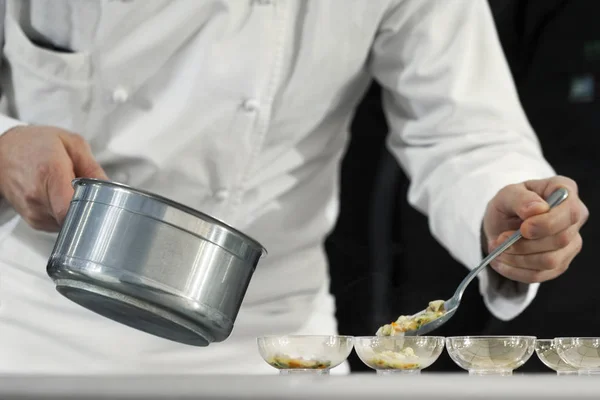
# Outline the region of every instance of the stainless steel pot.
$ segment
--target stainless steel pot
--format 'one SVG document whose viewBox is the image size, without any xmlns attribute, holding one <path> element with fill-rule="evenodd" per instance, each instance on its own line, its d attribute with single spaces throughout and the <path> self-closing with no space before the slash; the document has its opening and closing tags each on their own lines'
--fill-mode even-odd
<svg viewBox="0 0 600 400">
<path fill-rule="evenodd" d="M 47 266 L 47 273 L 53 280 L 59 293 L 82 306 L 115 321 L 154 335 L 189 345 L 204 346 L 225 340 L 230 334 L 249 283 L 260 257 L 267 252 L 257 241 L 212 217 L 162 197 L 117 183 L 92 179 L 74 179 L 74 195 Z"/>
</svg>

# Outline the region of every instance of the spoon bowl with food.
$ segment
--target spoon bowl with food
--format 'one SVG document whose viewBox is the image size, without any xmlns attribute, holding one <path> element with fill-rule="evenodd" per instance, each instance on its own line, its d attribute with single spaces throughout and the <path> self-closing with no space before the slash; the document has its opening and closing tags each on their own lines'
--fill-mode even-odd
<svg viewBox="0 0 600 400">
<path fill-rule="evenodd" d="M 421 327 L 426 326 L 431 330 L 442 324 L 444 320 L 441 318 L 450 314 L 446 309 L 446 303 L 442 300 L 436 300 L 430 302 L 427 308 L 420 312 L 412 316 L 401 315 L 395 322 L 381 326 L 376 333 L 376 336 L 415 336 L 426 333 Z M 449 311 L 453 314 L 456 309 Z"/>
</svg>

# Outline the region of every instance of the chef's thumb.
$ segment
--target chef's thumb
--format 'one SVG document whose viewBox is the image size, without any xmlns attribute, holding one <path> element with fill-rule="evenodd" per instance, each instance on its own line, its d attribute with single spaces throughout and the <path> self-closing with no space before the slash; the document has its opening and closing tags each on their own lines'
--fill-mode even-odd
<svg viewBox="0 0 600 400">
<path fill-rule="evenodd" d="M 71 181 L 75 178 L 73 171 L 68 160 L 64 160 L 65 162 L 55 166 L 46 180 L 48 201 L 50 210 L 49 211 L 59 227 L 61 226 L 67 214 L 74 191 L 71 185 Z"/>
<path fill-rule="evenodd" d="M 72 180 L 77 177 L 81 177 L 103 179 L 108 179 L 104 171 L 94 158 L 89 145 L 81 136 L 74 134 L 67 133 L 59 135 L 70 160 L 64 160 L 60 168 L 55 168 L 48 178 L 47 185 L 47 190 L 50 207 L 53 216 L 60 227 L 66 216 L 74 191 L 72 184 Z"/>
<path fill-rule="evenodd" d="M 93 156 L 91 149 L 87 141 L 80 136 L 75 134 L 70 134 L 63 137 L 63 143 L 68 154 L 71 159 L 73 166 L 73 170 L 75 177 L 94 178 L 108 180 L 108 178 L 105 172 Z"/>
</svg>

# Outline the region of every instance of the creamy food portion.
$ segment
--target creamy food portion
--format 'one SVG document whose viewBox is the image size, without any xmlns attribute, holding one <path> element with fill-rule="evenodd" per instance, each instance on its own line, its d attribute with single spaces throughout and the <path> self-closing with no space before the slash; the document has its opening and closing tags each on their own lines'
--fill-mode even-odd
<svg viewBox="0 0 600 400">
<path fill-rule="evenodd" d="M 379 353 L 374 357 L 370 361 L 375 368 L 380 369 L 415 369 L 419 368 L 418 358 L 412 348 L 408 347 L 398 351 L 386 351 Z"/>
<path fill-rule="evenodd" d="M 325 369 L 331 367 L 331 362 L 326 360 L 295 358 L 285 355 L 276 355 L 272 357 L 267 361 L 271 366 L 280 369 Z"/>
<path fill-rule="evenodd" d="M 436 301 L 431 301 L 425 311 L 421 314 L 410 316 L 401 316 L 394 322 L 385 325 L 379 328 L 375 336 L 402 336 L 405 332 L 418 329 L 423 325 L 439 318 L 446 312 L 444 307 L 445 301 L 441 300 L 434 300 Z"/>
</svg>

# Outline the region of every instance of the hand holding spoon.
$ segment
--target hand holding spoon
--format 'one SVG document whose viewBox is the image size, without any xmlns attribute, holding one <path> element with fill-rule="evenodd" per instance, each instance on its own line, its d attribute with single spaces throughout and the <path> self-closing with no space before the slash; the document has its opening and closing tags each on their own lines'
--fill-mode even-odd
<svg viewBox="0 0 600 400">
<path fill-rule="evenodd" d="M 477 275 L 492 261 L 520 239 L 523 238 L 520 230 L 512 235 L 483 259 L 481 263 L 468 274 L 458 286 L 453 296 L 444 302 L 444 313 L 439 317 L 421 325 L 417 329 L 405 331 L 403 335 L 410 336 L 425 335 L 442 325 L 446 322 L 454 315 L 458 308 L 462 297 L 466 288 Z M 564 188 L 560 188 L 551 194 L 546 201 L 551 209 L 560 204 L 568 198 L 568 191 Z M 413 315 L 410 319 L 413 320 L 426 313 L 427 308 Z"/>
</svg>

